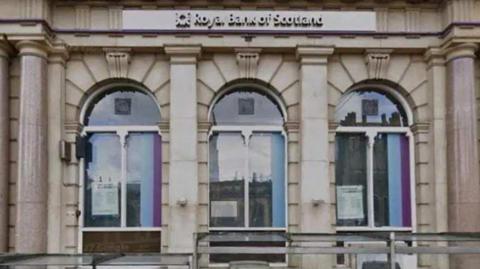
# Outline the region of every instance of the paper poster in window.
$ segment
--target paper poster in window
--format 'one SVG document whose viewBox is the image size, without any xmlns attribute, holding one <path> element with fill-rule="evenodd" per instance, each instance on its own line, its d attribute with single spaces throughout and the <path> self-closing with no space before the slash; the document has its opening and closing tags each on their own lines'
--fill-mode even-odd
<svg viewBox="0 0 480 269">
<path fill-rule="evenodd" d="M 348 186 L 337 186 L 337 214 L 338 219 L 346 220 L 351 219 L 364 219 L 363 191 L 363 186 L 359 185 L 350 185 Z"/>
<path fill-rule="evenodd" d="M 97 215 L 119 215 L 118 203 L 119 199 L 118 194 L 118 188 L 117 183 L 113 183 L 93 182 L 92 185 L 92 215 L 96 216 Z"/>
<path fill-rule="evenodd" d="M 235 201 L 211 201 L 211 216 L 215 218 L 220 218 L 225 217 L 236 218 L 237 216 L 237 202 Z"/>
</svg>

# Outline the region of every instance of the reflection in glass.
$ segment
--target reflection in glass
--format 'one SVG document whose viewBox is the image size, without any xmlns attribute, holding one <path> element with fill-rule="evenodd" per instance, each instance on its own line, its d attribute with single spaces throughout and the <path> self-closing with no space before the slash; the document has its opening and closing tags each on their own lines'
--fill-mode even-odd
<svg viewBox="0 0 480 269">
<path fill-rule="evenodd" d="M 121 186 L 121 164 L 120 139 L 116 134 L 108 133 L 97 133 L 88 135 L 87 152 L 85 162 L 85 189 L 84 187 L 85 210 L 84 219 L 85 227 L 116 227 L 120 226 L 120 208 Z"/>
<path fill-rule="evenodd" d="M 161 137 L 155 133 L 130 133 L 127 138 L 127 227 L 160 227 L 161 221 Z"/>
<path fill-rule="evenodd" d="M 211 136 L 210 141 L 210 159 L 209 163 L 210 175 L 210 227 L 243 227 L 245 224 L 244 212 L 245 164 L 246 148 L 242 137 L 240 133 L 218 133 Z"/>
<path fill-rule="evenodd" d="M 285 175 L 284 162 L 284 141 L 283 136 L 279 133 L 254 133 L 249 140 L 249 150 L 248 154 L 249 158 L 249 215 L 250 227 L 285 227 L 285 192 L 284 179 Z"/>
<path fill-rule="evenodd" d="M 388 94 L 375 91 L 366 91 L 364 90 L 351 92 L 341 99 L 340 103 L 337 105 L 335 114 L 336 120 L 341 126 L 408 126 L 407 116 L 401 105 L 392 97 Z"/>
<path fill-rule="evenodd" d="M 392 134 L 381 133 L 375 137 L 373 164 L 374 164 L 373 178 L 374 182 L 374 204 L 375 226 L 411 227 L 411 222 L 410 180 L 409 147 L 408 137 L 403 134 Z"/>
<path fill-rule="evenodd" d="M 368 139 L 364 133 L 336 133 L 336 172 L 337 218 L 337 225 L 342 226 L 365 226 L 368 224 L 367 187 L 367 149 Z"/>
<path fill-rule="evenodd" d="M 212 122 L 217 125 L 245 125 L 250 124 L 273 125 L 283 125 L 283 119 L 282 114 L 279 108 L 267 95 L 247 89 L 242 89 L 225 95 L 215 104 L 212 115 Z"/>
<path fill-rule="evenodd" d="M 116 125 L 156 125 L 160 120 L 160 112 L 154 100 L 145 93 L 127 88 L 115 88 L 98 97 L 95 101 L 89 108 L 86 115 L 84 124 L 89 126 L 100 125 L 105 125 L 109 126 Z"/>
</svg>

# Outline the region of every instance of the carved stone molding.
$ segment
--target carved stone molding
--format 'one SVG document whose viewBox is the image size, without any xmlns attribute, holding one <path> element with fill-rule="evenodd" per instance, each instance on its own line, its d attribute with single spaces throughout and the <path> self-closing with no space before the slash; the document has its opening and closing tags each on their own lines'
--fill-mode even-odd
<svg viewBox="0 0 480 269">
<path fill-rule="evenodd" d="M 110 6 L 109 9 L 109 29 L 114 29 L 118 30 L 122 28 L 122 6 Z"/>
<path fill-rule="evenodd" d="M 108 65 L 109 72 L 111 77 L 116 78 L 122 78 L 127 77 L 130 60 L 130 49 L 106 49 L 106 58 Z"/>
<path fill-rule="evenodd" d="M 368 71 L 368 75 L 370 79 L 375 79 L 386 78 L 390 60 L 390 54 L 393 50 L 367 50 L 366 53 L 365 59 L 367 66 Z"/>
<path fill-rule="evenodd" d="M 49 7 L 47 1 L 41 0 L 20 0 L 19 2 L 20 18 L 26 19 L 41 18 L 45 18 L 47 14 L 46 14 Z"/>
<path fill-rule="evenodd" d="M 165 54 L 169 56 L 171 64 L 196 64 L 197 60 L 201 55 L 202 49 L 200 45 L 192 45 L 170 44 L 166 44 L 164 48 Z"/>
<path fill-rule="evenodd" d="M 76 29 L 90 29 L 91 25 L 91 14 L 90 7 L 87 5 L 79 5 L 81 6 L 76 6 L 75 11 L 75 25 Z"/>
<path fill-rule="evenodd" d="M 420 15 L 421 17 L 420 9 L 416 8 L 411 8 L 406 10 L 406 14 L 405 29 L 407 32 L 416 32 L 420 30 Z"/>
<path fill-rule="evenodd" d="M 297 47 L 296 56 L 300 61 L 300 65 L 326 65 L 328 61 L 328 57 L 334 53 L 334 48 L 331 46 L 317 46 L 299 45 Z"/>
<path fill-rule="evenodd" d="M 242 78 L 255 78 L 257 74 L 257 68 L 261 50 L 259 49 L 236 49 L 236 54 L 237 62 L 239 69 L 241 79 Z"/>
</svg>

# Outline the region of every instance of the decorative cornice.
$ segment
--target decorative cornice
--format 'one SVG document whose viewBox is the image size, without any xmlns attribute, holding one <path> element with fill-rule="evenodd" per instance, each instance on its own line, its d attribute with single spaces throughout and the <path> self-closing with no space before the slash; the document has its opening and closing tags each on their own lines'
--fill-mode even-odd
<svg viewBox="0 0 480 269">
<path fill-rule="evenodd" d="M 332 46 L 310 46 L 298 45 L 297 48 L 296 53 L 297 59 L 299 59 L 302 65 L 309 64 L 326 64 L 328 56 L 333 54 L 334 52 L 334 47 Z"/>
<path fill-rule="evenodd" d="M 476 58 L 475 54 L 478 48 L 478 45 L 474 43 L 465 43 L 450 47 L 445 49 L 446 61 L 447 63 L 452 60 L 459 58 Z"/>
<path fill-rule="evenodd" d="M 18 49 L 20 57 L 21 56 L 30 55 L 40 57 L 47 59 L 48 57 L 48 52 L 49 48 L 45 44 L 35 41 L 21 41 L 16 44 L 16 48 Z"/>
<path fill-rule="evenodd" d="M 368 75 L 370 79 L 375 79 L 386 78 L 390 60 L 390 55 L 393 51 L 390 49 L 367 49 L 365 55 L 365 61 L 367 65 Z"/>
<path fill-rule="evenodd" d="M 198 58 L 200 57 L 201 53 L 201 46 L 199 45 L 191 45 L 193 46 L 185 45 L 166 45 L 164 49 L 166 54 L 170 57 L 170 63 L 173 64 L 196 64 Z"/>
<path fill-rule="evenodd" d="M 237 62 L 239 69 L 240 74 L 240 78 L 255 78 L 257 74 L 258 61 L 259 61 L 261 49 L 243 48 L 238 48 L 240 49 L 235 49 Z"/>
<path fill-rule="evenodd" d="M 106 58 L 108 65 L 109 72 L 111 77 L 116 78 L 123 78 L 127 77 L 130 60 L 130 49 L 109 48 L 104 50 L 106 54 Z"/>
<path fill-rule="evenodd" d="M 329 47 L 321 46 L 312 46 L 301 45 L 297 46 L 297 57 L 325 57 L 330 55 L 333 54 L 334 50 L 333 46 L 327 46 Z"/>
<path fill-rule="evenodd" d="M 445 59 L 444 51 L 443 51 L 439 48 L 430 48 L 425 52 L 424 57 L 424 58 L 428 65 L 427 68 L 431 68 L 433 66 L 444 66 L 446 62 Z"/>
</svg>

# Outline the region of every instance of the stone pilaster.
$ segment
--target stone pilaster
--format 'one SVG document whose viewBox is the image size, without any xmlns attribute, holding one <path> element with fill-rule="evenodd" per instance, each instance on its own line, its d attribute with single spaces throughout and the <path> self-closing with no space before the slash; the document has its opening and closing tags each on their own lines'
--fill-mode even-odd
<svg viewBox="0 0 480 269">
<path fill-rule="evenodd" d="M 10 47 L 0 39 L 0 253 L 8 251 L 8 219 L 9 213 L 8 209 L 9 169 L 9 135 L 10 131 L 9 116 L 9 61 Z"/>
<path fill-rule="evenodd" d="M 169 45 L 165 47 L 165 52 L 170 58 L 170 153 L 169 202 L 170 208 L 169 213 L 168 236 L 169 240 L 168 245 L 169 252 L 193 252 L 193 234 L 197 229 L 198 191 L 197 124 L 197 89 L 196 85 L 197 75 L 197 58 L 202 50 L 200 46 Z"/>
<path fill-rule="evenodd" d="M 18 148 L 17 211 L 15 225 L 15 250 L 19 253 L 32 253 L 45 252 L 47 243 L 47 172 L 48 168 L 47 147 L 47 53 L 41 44 L 33 41 L 22 41 L 17 44 L 21 63 L 20 86 L 20 99 L 19 104 L 20 108 L 19 123 Z"/>
<path fill-rule="evenodd" d="M 62 219 L 64 219 L 62 214 L 63 170 L 63 164 L 60 156 L 61 146 L 67 147 L 71 144 L 59 143 L 65 139 L 64 132 L 65 88 L 65 62 L 67 58 L 67 52 L 65 48 L 60 47 L 50 54 L 48 60 L 48 159 L 48 217 L 47 221 L 48 225 L 47 231 L 48 236 L 47 249 L 49 253 L 58 253 L 62 252 Z"/>
<path fill-rule="evenodd" d="M 447 62 L 446 119 L 447 140 L 448 188 L 448 226 L 450 232 L 476 232 L 480 231 L 480 189 L 478 162 L 476 104 L 474 65 L 474 59 L 477 46 L 473 44 L 463 44 L 448 49 L 446 57 Z M 453 256 L 450 264 L 452 269 L 471 269 L 478 268 L 480 257 L 463 255 Z"/>
<path fill-rule="evenodd" d="M 335 223 L 331 216 L 332 200 L 330 196 L 329 160 L 328 151 L 328 101 L 327 78 L 327 57 L 333 53 L 333 48 L 301 46 L 296 49 L 300 64 L 300 80 L 301 88 L 300 107 L 300 147 L 301 151 L 300 160 L 300 232 L 307 233 L 326 233 L 333 232 L 333 223 Z M 332 259 L 328 256 L 312 256 L 306 255 L 302 260 L 302 268 L 317 268 L 320 263 L 326 268 L 331 267 Z"/>
<path fill-rule="evenodd" d="M 437 48 L 431 48 L 425 54 L 425 59 L 428 64 L 427 69 L 429 100 L 432 110 L 432 120 L 429 137 L 431 142 L 430 151 L 431 160 L 430 165 L 434 190 L 435 223 L 434 232 L 448 232 L 448 219 L 447 172 L 446 129 L 446 62 L 443 52 Z M 432 261 L 434 267 L 441 269 L 448 268 L 448 255 L 437 255 Z M 445 242 L 439 242 L 437 246 L 445 246 Z"/>
</svg>

